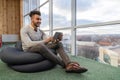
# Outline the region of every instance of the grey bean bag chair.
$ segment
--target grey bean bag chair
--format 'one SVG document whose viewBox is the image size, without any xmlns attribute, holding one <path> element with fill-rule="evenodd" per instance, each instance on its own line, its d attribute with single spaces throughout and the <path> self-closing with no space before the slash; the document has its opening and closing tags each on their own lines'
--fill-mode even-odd
<svg viewBox="0 0 120 80">
<path fill-rule="evenodd" d="M 9 47 L 5 48 L 0 52 L 0 56 L 1 60 L 5 63 L 11 68 L 17 71 L 24 72 L 36 72 L 48 70 L 54 68 L 56 64 L 48 60 L 44 57 L 37 53 L 25 52 L 23 52 L 22 47 L 22 46 L 21 42 L 17 42 L 15 46 L 16 47 Z M 51 51 L 55 52 L 54 50 Z"/>
</svg>

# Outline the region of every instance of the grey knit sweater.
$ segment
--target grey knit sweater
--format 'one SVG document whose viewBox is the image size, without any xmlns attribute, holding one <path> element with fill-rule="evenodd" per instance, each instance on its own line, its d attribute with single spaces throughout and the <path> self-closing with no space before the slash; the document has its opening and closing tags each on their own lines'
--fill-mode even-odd
<svg viewBox="0 0 120 80">
<path fill-rule="evenodd" d="M 29 25 L 22 27 L 20 33 L 22 43 L 22 47 L 24 51 L 28 51 L 26 50 L 31 47 L 40 43 L 43 43 L 45 41 L 43 40 L 47 38 L 47 37 L 45 33 L 41 30 L 38 28 L 37 27 L 37 31 L 38 32 L 34 31 L 34 29 Z"/>
</svg>

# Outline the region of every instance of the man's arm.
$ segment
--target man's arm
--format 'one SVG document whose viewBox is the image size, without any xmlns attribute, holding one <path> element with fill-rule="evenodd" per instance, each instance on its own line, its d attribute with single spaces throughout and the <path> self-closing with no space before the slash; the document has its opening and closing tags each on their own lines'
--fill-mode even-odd
<svg viewBox="0 0 120 80">
<path fill-rule="evenodd" d="M 39 29 L 42 34 L 42 38 L 43 40 L 48 38 L 48 34 L 47 36 L 43 31 Z"/>
<path fill-rule="evenodd" d="M 23 43 L 24 41 L 24 44 L 28 47 L 30 47 L 36 45 L 40 43 L 45 43 L 49 41 L 45 39 L 46 40 L 36 41 L 32 41 L 27 33 L 28 32 L 24 29 L 21 29 L 20 33 L 21 35 L 21 39 Z"/>
<path fill-rule="evenodd" d="M 39 29 L 42 33 L 43 35 L 42 34 L 42 39 L 43 39 L 45 44 L 50 43 L 48 42 L 54 41 L 54 38 L 47 35 L 41 30 Z"/>
</svg>

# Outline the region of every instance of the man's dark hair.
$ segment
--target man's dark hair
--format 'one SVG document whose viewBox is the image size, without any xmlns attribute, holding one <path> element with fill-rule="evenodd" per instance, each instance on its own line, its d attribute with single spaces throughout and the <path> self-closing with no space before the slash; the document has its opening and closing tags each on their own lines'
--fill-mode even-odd
<svg viewBox="0 0 120 80">
<path fill-rule="evenodd" d="M 31 11 L 29 15 L 31 17 L 36 14 L 40 16 L 41 16 L 41 12 L 39 11 Z"/>
</svg>

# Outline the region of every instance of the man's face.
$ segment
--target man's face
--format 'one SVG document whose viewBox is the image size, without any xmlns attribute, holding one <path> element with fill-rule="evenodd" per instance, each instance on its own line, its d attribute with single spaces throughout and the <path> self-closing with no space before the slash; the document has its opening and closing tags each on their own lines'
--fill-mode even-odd
<svg viewBox="0 0 120 80">
<path fill-rule="evenodd" d="M 36 14 L 32 16 L 31 19 L 31 20 L 34 25 L 34 26 L 39 27 L 41 23 L 41 17 L 38 15 Z"/>
</svg>

